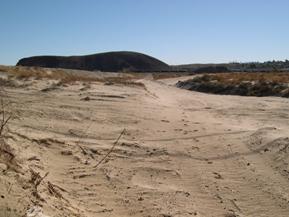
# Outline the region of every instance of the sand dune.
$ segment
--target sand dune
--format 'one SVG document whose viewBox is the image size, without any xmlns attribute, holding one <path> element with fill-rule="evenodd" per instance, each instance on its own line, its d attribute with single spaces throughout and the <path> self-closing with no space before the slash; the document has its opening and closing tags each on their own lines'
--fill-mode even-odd
<svg viewBox="0 0 289 217">
<path fill-rule="evenodd" d="M 139 80 L 145 87 L 119 84 L 105 85 L 101 82 L 93 82 L 89 85 L 81 82 L 63 86 L 45 92 L 40 90 L 50 87 L 53 81 L 43 80 L 22 81 L 24 85 L 16 87 L 6 87 L 7 98 L 15 104 L 14 108 L 22 117 L 11 122 L 6 137 L 7 143 L 13 148 L 19 168 L 15 170 L 11 169 L 0 175 L 0 206 L 11 216 L 21 216 L 29 208 L 38 207 L 39 211 L 30 209 L 30 213 L 41 213 L 47 216 L 60 216 L 119 217 L 133 216 L 140 217 L 178 217 L 195 216 L 204 217 L 258 217 L 287 217 L 289 212 L 289 153 L 288 125 L 289 117 L 289 99 L 269 97 L 262 98 L 231 96 L 219 96 L 178 89 L 174 85 L 180 78 L 156 81 L 148 79 Z M 47 174 L 37 188 L 37 195 L 31 181 L 31 170 L 39 173 L 41 178 Z M 126 130 L 112 152 L 100 165 L 96 166 L 111 148 L 123 129 Z M 1 169 L 6 169 L 2 155 Z"/>
</svg>

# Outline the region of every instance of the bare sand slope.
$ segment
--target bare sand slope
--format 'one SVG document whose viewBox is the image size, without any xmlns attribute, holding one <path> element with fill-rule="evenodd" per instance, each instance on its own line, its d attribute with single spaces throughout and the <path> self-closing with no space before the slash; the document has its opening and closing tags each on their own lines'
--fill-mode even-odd
<svg viewBox="0 0 289 217">
<path fill-rule="evenodd" d="M 124 217 L 128 216 L 145 217 L 184 217 L 188 216 L 211 217 L 289 217 L 289 211 L 289 99 L 268 97 L 264 98 L 229 96 L 218 96 L 182 90 L 170 85 L 173 81 L 169 79 L 160 81 L 142 80 L 146 88 L 134 86 L 94 84 L 88 85 L 79 83 L 44 92 L 40 90 L 51 85 L 48 81 L 36 81 L 25 87 L 7 88 L 7 94 L 11 101 L 15 102 L 22 118 L 11 123 L 8 135 L 8 142 L 13 147 L 22 167 L 22 175 L 13 170 L 1 175 L 1 193 L 4 198 L 0 199 L 1 205 L 9 204 L 20 209 L 36 204 L 43 207 L 43 213 L 48 216 Z M 31 188 L 25 186 L 29 181 L 29 167 L 43 175 L 49 172 L 38 188 L 40 199 L 31 194 Z M 113 151 L 103 163 L 95 167 L 110 149 L 124 128 L 126 131 Z"/>
</svg>

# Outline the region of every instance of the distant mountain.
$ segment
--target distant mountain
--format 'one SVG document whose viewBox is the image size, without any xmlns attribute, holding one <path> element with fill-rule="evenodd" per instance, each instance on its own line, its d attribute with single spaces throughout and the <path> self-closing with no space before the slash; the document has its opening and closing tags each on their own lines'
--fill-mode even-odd
<svg viewBox="0 0 289 217">
<path fill-rule="evenodd" d="M 117 52 L 111 52 L 82 56 L 70 56 L 66 57 L 62 56 L 36 56 L 32 57 L 24 58 L 18 61 L 17 66 L 33 66 L 51 68 L 57 68 L 74 69 L 94 71 L 121 72 L 120 71 L 142 72 L 165 71 L 169 71 L 170 67 L 165 63 L 155 58 L 141 53 L 124 51 Z"/>
</svg>

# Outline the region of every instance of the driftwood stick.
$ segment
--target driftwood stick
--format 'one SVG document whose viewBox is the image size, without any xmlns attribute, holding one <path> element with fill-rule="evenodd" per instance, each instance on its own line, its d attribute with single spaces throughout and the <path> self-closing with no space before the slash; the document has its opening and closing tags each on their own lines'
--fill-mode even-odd
<svg viewBox="0 0 289 217">
<path fill-rule="evenodd" d="M 116 141 L 114 142 L 112 147 L 111 148 L 107 153 L 94 167 L 95 168 L 96 168 L 109 156 L 114 149 L 118 143 L 123 134 L 125 133 L 126 129 L 124 128 L 122 132 L 120 134 Z"/>
</svg>

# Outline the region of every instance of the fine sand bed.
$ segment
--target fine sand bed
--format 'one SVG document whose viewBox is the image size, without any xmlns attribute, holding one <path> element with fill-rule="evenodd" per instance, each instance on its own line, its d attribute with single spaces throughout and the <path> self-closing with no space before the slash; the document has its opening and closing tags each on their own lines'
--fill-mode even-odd
<svg viewBox="0 0 289 217">
<path fill-rule="evenodd" d="M 58 216 L 123 217 L 127 216 L 146 217 L 184 217 L 189 216 L 212 217 L 258 217 L 287 217 L 289 212 L 289 136 L 289 101 L 285 98 L 263 97 L 265 98 L 212 95 L 179 89 L 172 85 L 180 79 L 152 80 L 148 78 L 133 82 L 105 82 L 98 80 L 89 83 L 85 81 L 60 84 L 56 81 L 44 79 L 37 80 L 33 79 L 19 80 L 5 87 L 4 101 L 9 101 L 10 110 L 18 117 L 9 122 L 1 140 L 0 157 L 0 216 L 45 216 Z"/>
</svg>

